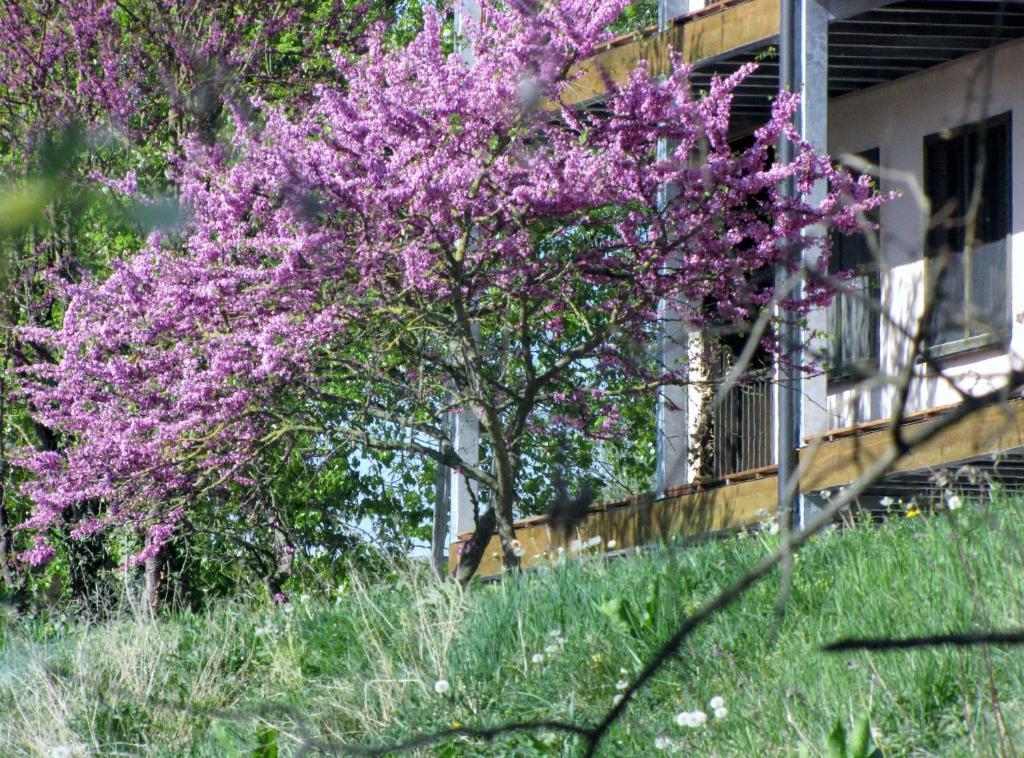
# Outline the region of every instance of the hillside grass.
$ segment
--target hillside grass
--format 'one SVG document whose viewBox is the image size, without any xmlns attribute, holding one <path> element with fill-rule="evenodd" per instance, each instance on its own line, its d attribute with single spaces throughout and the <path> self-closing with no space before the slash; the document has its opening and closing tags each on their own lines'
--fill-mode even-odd
<svg viewBox="0 0 1024 758">
<path fill-rule="evenodd" d="M 594 723 L 612 703 L 618 681 L 636 673 L 680 620 L 777 545 L 777 537 L 762 534 L 648 552 L 639 557 L 572 561 L 463 592 L 411 567 L 387 581 L 350 580 L 329 598 L 295 598 L 288 613 L 230 602 L 201 615 L 177 614 L 152 620 L 133 614 L 96 626 L 62 625 L 55 618 L 29 624 L 6 619 L 0 636 L 0 755 L 251 755 L 296 754 L 305 738 L 325 747 L 354 742 L 380 744 L 455 725 L 484 726 L 525 719 L 558 719 Z M 821 754 L 833 727 L 870 713 L 875 742 L 886 755 L 1000 755 L 1009 743 L 1024 748 L 1024 650 L 1005 647 L 834 654 L 820 652 L 821 645 L 841 637 L 927 634 L 954 630 L 1024 628 L 1024 503 L 967 505 L 955 513 L 850 528 L 815 539 L 798 557 L 791 594 L 781 624 L 775 612 L 781 581 L 776 573 L 688 640 L 682 653 L 642 692 L 604 742 L 604 756 L 659 754 L 657 746 L 681 754 L 731 756 Z M 423 751 L 425 755 L 574 755 L 580 745 L 569 735 L 543 732 L 510 736 L 489 744 L 458 737 Z M 695 729 L 676 725 L 676 713 L 708 708 L 712 696 L 723 696 L 729 714 Z M 439 678 L 451 684 L 446 694 L 434 692 Z"/>
</svg>

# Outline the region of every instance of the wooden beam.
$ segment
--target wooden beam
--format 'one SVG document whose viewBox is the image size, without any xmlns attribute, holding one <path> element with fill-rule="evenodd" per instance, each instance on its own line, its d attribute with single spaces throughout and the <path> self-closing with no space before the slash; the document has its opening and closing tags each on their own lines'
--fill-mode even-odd
<svg viewBox="0 0 1024 758">
<path fill-rule="evenodd" d="M 589 59 L 585 65 L 570 72 L 567 77 L 570 82 L 562 98 L 567 104 L 574 105 L 597 100 L 603 96 L 606 90 L 606 78 L 620 85 L 625 83 L 640 61 L 647 61 L 651 74 L 664 76 L 669 70 L 669 49 L 681 50 L 683 45 L 683 33 L 680 25 L 661 32 L 655 32 L 635 37 L 630 41 L 616 44 Z"/>
<path fill-rule="evenodd" d="M 594 56 L 584 65 L 568 74 L 571 81 L 563 97 L 567 104 L 574 105 L 598 100 L 605 92 L 607 78 L 621 86 L 640 61 L 647 61 L 651 72 L 657 75 L 668 74 L 670 67 L 669 54 L 671 49 L 680 52 L 687 63 L 695 64 L 766 41 L 779 34 L 780 0 L 738 0 L 737 2 L 716 4 L 699 13 L 679 19 L 674 25 L 663 31 L 652 29 L 615 42 L 607 49 Z"/>
<path fill-rule="evenodd" d="M 594 552 L 606 552 L 609 539 L 613 541 L 617 550 L 660 543 L 679 536 L 693 536 L 730 529 L 763 521 L 775 512 L 775 477 L 769 476 L 656 500 L 650 497 L 636 499 L 628 505 L 597 510 L 588 515 L 567 542 L 563 541 L 550 528 L 547 522 L 517 525 L 516 533 L 525 551 L 522 561 L 523 568 L 532 568 L 558 557 L 560 547 L 569 555 L 569 542 L 574 539 L 584 543 L 588 540 L 600 538 L 600 545 L 593 548 Z M 482 576 L 497 575 L 501 570 L 501 549 L 498 537 L 493 537 L 477 571 Z M 450 556 L 457 556 L 461 541 L 451 545 Z"/>
<path fill-rule="evenodd" d="M 1024 447 L 1024 400 L 1016 399 L 1003 404 L 987 406 L 972 414 L 959 423 L 945 429 L 928 441 L 916 447 L 913 452 L 899 461 L 893 470 L 897 472 L 946 466 L 975 457 Z M 801 492 L 812 492 L 847 485 L 863 475 L 893 443 L 890 433 L 885 429 L 823 442 L 814 442 L 800 451 L 801 464 L 809 468 L 801 480 Z M 942 423 L 940 418 L 921 422 L 919 424 Z M 915 424 L 907 428 L 912 434 Z"/>
<path fill-rule="evenodd" d="M 726 481 L 699 491 L 685 491 L 656 501 L 650 495 L 596 507 L 570 538 L 585 543 L 588 539 L 601 538 L 594 551 L 606 551 L 608 540 L 614 540 L 616 550 L 660 543 L 681 536 L 691 536 L 727 530 L 765 520 L 776 512 L 776 479 L 774 471 L 768 469 L 741 481 Z M 972 458 L 1024 449 L 1024 399 L 1013 399 L 1004 404 L 985 407 L 919 446 L 894 467 L 893 473 L 920 472 L 949 467 Z M 800 451 L 801 464 L 809 467 L 801 481 L 801 492 L 812 492 L 846 486 L 868 471 L 893 442 L 889 431 L 875 424 L 865 425 L 869 431 L 840 430 L 841 436 L 814 440 Z M 552 533 L 545 516 L 517 522 L 516 533 L 524 548 L 523 567 L 531 568 L 558 557 L 560 547 L 569 554 L 569 544 Z M 482 577 L 501 573 L 501 548 L 497 537 L 492 538 L 478 571 Z M 929 423 L 941 423 L 942 408 L 915 414 L 904 428 L 910 433 Z M 451 544 L 451 564 L 456 565 L 461 541 Z M 899 490 L 911 483 L 892 481 L 888 489 Z M 1008 455 L 1006 466 L 1024 466 L 1024 463 Z"/>
<path fill-rule="evenodd" d="M 688 63 L 695 64 L 701 61 L 745 48 L 779 35 L 780 25 L 780 3 L 776 0 L 745 0 L 747 1 L 724 7 L 720 10 L 696 16 L 684 25 L 683 57 Z"/>
</svg>

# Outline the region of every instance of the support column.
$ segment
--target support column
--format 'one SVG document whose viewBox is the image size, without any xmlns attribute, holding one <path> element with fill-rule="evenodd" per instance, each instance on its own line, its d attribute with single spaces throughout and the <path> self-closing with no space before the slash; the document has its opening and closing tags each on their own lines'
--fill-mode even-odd
<svg viewBox="0 0 1024 758">
<path fill-rule="evenodd" d="M 805 139 L 821 152 L 828 151 L 828 74 L 827 67 L 828 53 L 827 30 L 829 14 L 822 0 L 803 0 L 800 4 L 801 21 L 800 26 L 800 81 L 801 107 L 798 115 L 800 132 Z M 828 431 L 827 398 L 826 377 L 821 375 L 807 378 L 803 381 L 802 435 L 817 435 Z M 827 309 L 821 308 L 811 312 L 808 317 L 808 332 L 823 332 L 827 327 Z M 822 181 L 817 183 L 807 197 L 810 202 L 817 203 L 824 199 L 827 189 L 826 183 Z M 805 345 L 812 355 L 821 355 L 826 347 L 822 340 L 806 340 Z M 816 261 L 809 259 L 814 253 L 805 256 L 805 267 L 815 267 Z"/>
<path fill-rule="evenodd" d="M 801 105 L 798 117 L 801 136 L 821 152 L 828 152 L 828 32 L 829 12 L 826 6 L 827 0 L 801 0 L 799 4 L 799 45 L 800 51 L 799 74 Z M 827 407 L 827 378 L 822 374 L 803 378 L 801 404 L 801 443 L 804 436 L 816 436 L 828 431 L 829 423 Z M 807 319 L 807 331 L 802 335 L 807 357 L 823 354 L 826 346 L 821 338 L 811 338 L 813 333 L 824 333 L 828 326 L 827 308 L 818 308 L 809 313 Z M 801 529 L 819 509 L 819 504 L 801 496 L 799 503 L 799 525 Z M 828 189 L 824 180 L 816 183 L 806 198 L 809 202 L 818 203 L 825 197 Z M 804 266 L 808 271 L 816 267 L 816 252 L 809 250 L 804 252 Z M 819 235 L 824 230 L 816 229 L 810 232 Z"/>
<path fill-rule="evenodd" d="M 691 13 L 704 7 L 706 0 L 659 0 L 658 6 L 659 18 L 659 26 L 664 29 L 672 19 Z"/>
<path fill-rule="evenodd" d="M 479 0 L 459 0 L 455 5 L 454 12 L 454 25 L 455 31 L 458 36 L 462 36 L 464 32 L 467 20 L 478 21 L 481 19 L 481 9 Z M 474 64 L 474 56 L 472 50 L 467 46 L 463 45 L 460 50 L 460 54 L 465 61 L 470 64 Z"/>
<path fill-rule="evenodd" d="M 447 493 L 450 498 L 450 533 L 453 538 L 461 534 L 474 531 L 476 527 L 474 502 L 477 491 L 477 483 L 469 481 L 459 469 L 449 469 Z M 469 465 L 479 464 L 479 422 L 474 412 L 468 408 L 452 414 L 450 425 L 453 447 L 461 459 Z M 478 21 L 482 18 L 479 0 L 458 0 L 455 4 L 455 30 L 457 35 L 462 35 L 467 21 Z M 474 62 L 473 51 L 468 45 L 462 45 L 460 55 L 471 66 Z"/>
<path fill-rule="evenodd" d="M 451 472 L 450 494 L 452 499 L 451 508 L 452 527 L 450 532 L 453 536 L 472 531 L 476 528 L 474 502 L 477 489 L 477 484 L 468 480 L 462 472 L 454 468 Z M 455 415 L 453 445 L 460 458 L 468 464 L 475 466 L 479 461 L 479 423 L 474 411 L 465 409 Z"/>
<path fill-rule="evenodd" d="M 692 387 L 687 383 L 679 385 L 666 385 L 659 388 L 656 395 L 656 463 L 654 488 L 656 497 L 663 497 L 666 489 L 687 484 L 691 478 L 689 462 L 690 435 L 688 407 L 691 403 Z M 658 353 L 662 370 L 688 376 L 689 353 L 687 324 L 680 314 L 684 310 L 678 301 L 664 300 L 659 303 Z M 675 185 L 661 187 L 659 202 L 663 208 L 672 202 L 677 193 Z M 676 148 L 676 144 L 663 139 L 658 144 L 658 159 L 666 159 Z M 663 16 L 666 9 L 666 0 L 661 0 L 658 13 Z M 672 263 L 665 268 L 672 270 Z"/>
<path fill-rule="evenodd" d="M 799 130 L 803 138 L 822 151 L 827 150 L 828 52 L 828 0 L 781 0 L 780 57 L 780 87 L 787 87 L 801 94 L 801 107 L 797 117 Z M 780 515 L 785 515 L 793 527 L 806 523 L 811 505 L 805 506 L 798 492 L 792 499 L 786 497 L 785 486 L 796 472 L 798 451 L 804 434 L 813 434 L 827 428 L 827 390 L 824 376 L 804 379 L 798 370 L 783 365 L 780 370 L 778 396 L 778 427 L 779 501 Z M 781 340 L 782 355 L 791 364 L 800 365 L 804 360 L 805 339 L 809 336 L 795 321 L 792 314 L 783 314 L 791 323 L 784 325 Z M 819 310 L 809 314 L 808 328 L 812 330 L 826 326 L 826 312 Z M 792 254 L 799 257 L 805 267 L 814 267 L 813 253 L 800 246 Z M 792 160 L 792 145 L 784 139 L 780 147 L 780 161 Z M 822 198 L 827 189 L 822 182 L 807 196 L 812 202 Z M 782 284 L 787 277 L 781 270 L 776 282 Z M 790 181 L 786 189 L 790 193 L 797 192 Z M 799 296 L 800 292 L 791 290 L 791 296 Z"/>
<path fill-rule="evenodd" d="M 655 488 L 657 497 L 663 496 L 666 489 L 684 485 L 690 482 L 689 449 L 690 434 L 688 409 L 692 388 L 688 385 L 669 385 L 659 388 L 657 397 L 656 476 Z M 660 318 L 661 327 L 659 352 L 666 371 L 685 371 L 689 362 L 688 332 L 685 323 L 670 302 L 662 302 Z"/>
</svg>

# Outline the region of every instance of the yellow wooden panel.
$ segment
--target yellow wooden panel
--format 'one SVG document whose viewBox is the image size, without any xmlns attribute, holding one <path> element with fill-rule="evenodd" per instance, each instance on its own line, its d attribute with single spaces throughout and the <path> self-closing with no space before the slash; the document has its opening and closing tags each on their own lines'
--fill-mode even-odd
<svg viewBox="0 0 1024 758">
<path fill-rule="evenodd" d="M 583 66 L 570 72 L 568 76 L 570 83 L 563 98 L 567 104 L 577 104 L 594 100 L 605 94 L 605 77 L 621 85 L 625 83 L 640 61 L 647 61 L 650 71 L 657 76 L 669 71 L 669 52 L 671 47 L 678 51 L 682 49 L 682 27 L 674 27 L 668 30 L 638 37 L 630 42 L 619 44 L 595 55 Z"/>
<path fill-rule="evenodd" d="M 648 61 L 651 72 L 657 75 L 667 74 L 670 70 L 669 51 L 679 51 L 687 62 L 694 63 L 750 46 L 778 35 L 780 19 L 780 0 L 742 0 L 713 11 L 686 19 L 661 32 L 649 31 L 628 42 L 622 42 L 594 56 L 583 66 L 568 75 L 572 81 L 563 97 L 567 104 L 578 104 L 598 99 L 605 93 L 605 77 L 623 85 L 640 60 Z"/>
<path fill-rule="evenodd" d="M 701 15 L 689 20 L 684 26 L 683 54 L 687 62 L 694 63 L 752 45 L 778 35 L 780 28 L 780 0 L 747 0 L 724 8 L 719 11 Z"/>
<path fill-rule="evenodd" d="M 1004 405 L 993 405 L 983 408 L 916 447 L 912 453 L 900 460 L 894 468 L 897 472 L 928 468 L 957 462 L 973 457 L 1024 446 L 1024 400 L 1014 400 Z M 809 470 L 801 479 L 801 491 L 808 492 L 849 484 L 868 471 L 893 442 L 888 429 L 811 445 L 800 451 L 801 461 L 808 462 Z M 942 418 L 905 427 L 905 434 L 912 435 L 925 424 L 940 422 Z"/>
<path fill-rule="evenodd" d="M 600 536 L 602 551 L 611 539 L 619 550 L 666 541 L 676 536 L 704 534 L 758 522 L 776 512 L 776 476 L 771 475 L 661 499 L 641 498 L 633 503 L 592 511 L 571 537 L 583 541 Z M 925 469 L 1024 446 L 1024 398 L 1001 405 L 992 405 L 979 410 L 919 446 L 895 466 L 895 472 Z M 808 492 L 848 485 L 869 470 L 893 442 L 890 433 L 884 429 L 813 444 L 800 450 L 800 459 L 810 468 L 801 480 L 801 491 Z M 525 550 L 522 566 L 530 568 L 557 556 L 559 547 L 568 548 L 567 543 L 542 520 L 519 526 L 516 533 Z M 481 576 L 497 575 L 501 570 L 501 551 L 499 539 L 494 536 L 478 568 Z M 934 419 L 905 426 L 906 434 L 913 435 Z M 460 541 L 452 544 L 450 555 L 457 559 Z"/>
<path fill-rule="evenodd" d="M 742 526 L 763 520 L 776 511 L 776 488 L 774 475 L 769 477 L 730 484 L 699 492 L 674 496 L 654 501 L 648 498 L 630 505 L 593 511 L 570 537 L 581 542 L 600 537 L 601 545 L 594 551 L 605 550 L 608 540 L 614 540 L 616 550 L 663 542 L 677 536 L 696 535 Z M 517 528 L 516 533 L 525 551 L 522 561 L 523 568 L 531 568 L 558 556 L 558 547 L 568 550 L 568 544 L 552 531 L 545 522 Z M 501 549 L 499 540 L 495 535 L 490 542 L 478 570 L 480 576 L 491 576 L 501 572 Z M 457 556 L 461 541 L 452 545 L 450 555 Z"/>
</svg>

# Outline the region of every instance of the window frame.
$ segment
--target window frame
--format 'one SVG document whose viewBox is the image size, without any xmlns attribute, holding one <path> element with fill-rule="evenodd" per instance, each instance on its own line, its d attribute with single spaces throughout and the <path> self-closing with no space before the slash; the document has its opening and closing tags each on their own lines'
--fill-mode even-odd
<svg viewBox="0 0 1024 758">
<path fill-rule="evenodd" d="M 936 146 L 946 144 L 973 134 L 985 133 L 995 128 L 1005 129 L 1005 154 L 1001 159 L 1004 169 L 999 198 L 1004 202 L 1005 229 L 999 240 L 1003 246 L 1002 258 L 1006 280 L 1006 296 L 995 328 L 973 335 L 971 323 L 967 318 L 972 302 L 971 292 L 974 255 L 979 243 L 975 240 L 969 249 L 965 240 L 962 250 L 950 250 L 951 254 L 964 256 L 960 283 L 963 305 L 958 314 L 961 321 L 962 336 L 940 341 L 935 333 L 949 330 L 950 324 L 929 325 L 925 351 L 928 358 L 939 358 L 995 348 L 1005 348 L 1008 344 L 1012 327 L 1012 259 L 1011 238 L 1013 231 L 1013 168 L 1012 110 L 948 129 L 925 135 L 922 141 L 922 182 L 925 193 L 931 199 L 933 194 L 930 153 Z M 923 250 L 925 282 L 931 282 L 933 262 L 949 249 L 948 239 L 936 245 L 936 230 L 930 219 L 924 230 Z M 974 169 L 965 163 L 963 183 L 973 182 L 968 173 Z M 986 167 L 992 165 L 986 156 Z M 940 209 L 932 207 L 933 213 Z"/>
<path fill-rule="evenodd" d="M 880 362 L 881 332 L 881 263 L 876 254 L 880 244 L 880 214 L 876 211 L 866 216 L 866 221 L 877 226 L 874 230 L 865 229 L 855 235 L 834 235 L 832 255 L 829 264 L 829 274 L 833 275 L 843 270 L 851 271 L 852 278 L 867 277 L 864 291 L 877 307 L 871 315 L 869 343 L 871 356 L 860 358 L 843 358 L 842 349 L 845 333 L 842 327 L 841 307 L 845 293 L 837 291 L 827 309 L 827 332 L 832 341 L 838 348 L 839 357 L 843 360 L 831 363 L 836 351 L 828 350 L 830 361 L 826 374 L 827 382 L 838 384 L 855 381 L 867 373 L 878 369 Z M 844 269 L 838 259 L 843 240 L 864 237 L 869 234 L 874 237 L 873 245 L 870 239 L 866 242 L 871 259 L 857 262 L 852 268 Z M 881 165 L 881 148 L 877 146 L 856 153 L 858 157 L 875 166 Z"/>
</svg>

